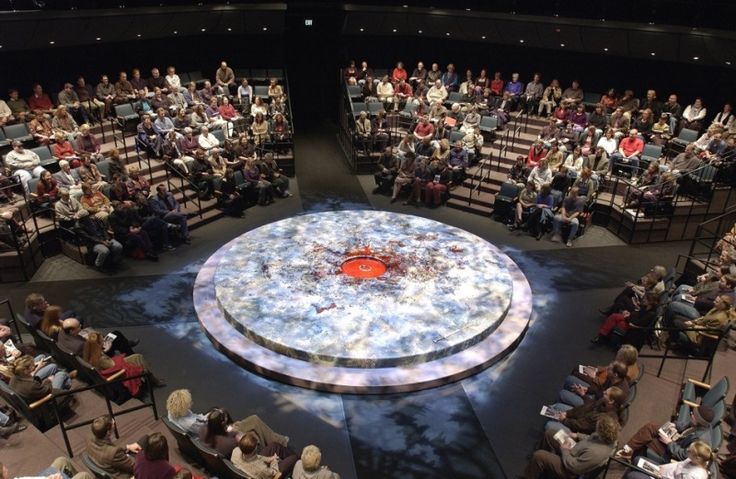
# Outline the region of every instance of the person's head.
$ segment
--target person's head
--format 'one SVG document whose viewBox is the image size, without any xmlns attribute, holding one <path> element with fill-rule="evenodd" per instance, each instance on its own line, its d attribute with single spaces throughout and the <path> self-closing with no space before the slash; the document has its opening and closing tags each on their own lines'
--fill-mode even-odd
<svg viewBox="0 0 736 479">
<path fill-rule="evenodd" d="M 688 447 L 687 454 L 688 457 L 692 463 L 704 468 L 708 469 L 715 457 L 710 446 L 706 443 L 702 441 L 695 441 Z"/>
<path fill-rule="evenodd" d="M 67 318 L 62 321 L 62 329 L 66 334 L 74 335 L 78 334 L 81 328 L 81 325 L 78 319 L 74 318 Z"/>
<path fill-rule="evenodd" d="M 230 424 L 232 424 L 232 419 L 227 411 L 218 407 L 214 407 L 207 414 L 206 433 L 206 442 L 213 444 L 216 436 L 222 436 L 227 434 L 227 429 Z"/>
<path fill-rule="evenodd" d="M 647 89 L 646 98 L 649 101 L 654 101 L 656 98 L 656 91 L 652 89 L 648 90 Z"/>
<path fill-rule="evenodd" d="M 703 103 L 701 98 L 697 97 L 695 99 L 693 103 L 693 107 L 699 109 L 703 107 Z"/>
<path fill-rule="evenodd" d="M 455 67 L 454 64 L 451 63 L 447 65 L 447 71 L 449 72 L 453 72 L 455 71 Z"/>
<path fill-rule="evenodd" d="M 720 295 L 715 298 L 714 303 L 714 309 L 721 311 L 725 311 L 731 309 L 732 304 L 732 300 L 730 296 L 724 295 Z"/>
<path fill-rule="evenodd" d="M 179 389 L 172 392 L 168 397 L 166 403 L 167 413 L 173 418 L 183 417 L 188 414 L 192 407 L 193 403 L 192 397 L 190 391 L 187 389 Z"/>
<path fill-rule="evenodd" d="M 227 64 L 225 61 L 222 61 L 220 65 L 220 69 L 224 71 L 228 69 Z"/>
<path fill-rule="evenodd" d="M 156 188 L 157 195 L 161 197 L 165 196 L 167 192 L 166 186 L 163 184 L 159 184 Z M 215 149 L 214 151 L 213 149 L 213 154 L 217 153 L 218 154 L 219 154 L 219 150 Z"/>
<path fill-rule="evenodd" d="M 35 293 L 30 293 L 25 299 L 25 305 L 27 309 L 33 312 L 38 313 L 43 313 L 47 309 L 49 305 L 45 298 L 41 294 Z"/>
<path fill-rule="evenodd" d="M 109 415 L 103 415 L 94 419 L 91 426 L 92 433 L 96 439 L 104 439 L 110 436 L 112 431 L 114 422 L 113 418 Z"/>
<path fill-rule="evenodd" d="M 538 163 L 539 169 L 543 170 L 548 168 L 548 161 L 546 158 L 542 158 Z"/>
<path fill-rule="evenodd" d="M 140 79 L 141 75 L 140 69 L 138 68 L 133 68 L 131 72 L 132 78 L 136 79 Z"/>
<path fill-rule="evenodd" d="M 158 68 L 154 67 L 153 69 L 152 67 L 151 73 L 153 78 L 157 78 L 160 76 L 160 72 Z"/>
<path fill-rule="evenodd" d="M 617 442 L 620 429 L 620 425 L 614 418 L 609 415 L 603 415 L 596 421 L 596 433 L 602 441 L 608 444 L 614 444 Z"/>
<path fill-rule="evenodd" d="M 605 390 L 603 396 L 608 403 L 609 404 L 613 405 L 617 408 L 619 408 L 623 405 L 627 398 L 626 394 L 619 388 L 615 386 L 611 386 Z"/>
<path fill-rule="evenodd" d="M 42 86 L 38 83 L 37 83 L 32 86 L 32 90 L 35 95 L 41 95 L 43 94 L 43 90 Z"/>
<path fill-rule="evenodd" d="M 722 289 L 726 289 L 733 290 L 736 285 L 736 274 L 729 274 L 723 276 L 720 281 L 720 286 Z"/>
<path fill-rule="evenodd" d="M 616 384 L 625 379 L 627 374 L 627 366 L 623 362 L 615 360 L 609 365 L 608 370 L 608 376 L 612 379 L 612 383 Z"/>
<path fill-rule="evenodd" d="M 12 143 L 12 147 L 14 151 L 21 153 L 24 151 L 23 143 L 19 140 L 13 140 Z"/>
<path fill-rule="evenodd" d="M 305 472 L 310 473 L 317 471 L 320 467 L 321 463 L 321 452 L 319 448 L 315 445 L 307 445 L 302 451 L 300 459 L 301 459 L 303 468 L 304 468 Z"/>
<path fill-rule="evenodd" d="M 146 459 L 150 461 L 163 460 L 168 460 L 168 444 L 165 436 L 157 431 L 148 436 L 148 440 L 146 441 L 142 451 L 144 454 Z"/>
<path fill-rule="evenodd" d="M 91 185 L 88 183 L 83 183 L 82 186 L 82 191 L 84 196 L 88 197 L 92 196 L 93 192 Z"/>
<path fill-rule="evenodd" d="M 51 174 L 48 170 L 44 170 L 41 174 L 40 176 L 40 180 L 45 183 L 49 183 L 52 179 L 52 175 Z"/>
<path fill-rule="evenodd" d="M 12 374 L 19 377 L 26 378 L 31 377 L 33 372 L 35 368 L 35 363 L 33 357 L 29 355 L 23 355 L 15 360 L 11 367 Z"/>
<path fill-rule="evenodd" d="M 254 431 L 249 431 L 243 435 L 239 441 L 238 446 L 243 456 L 249 456 L 255 453 L 257 447 L 259 443 L 258 438 Z"/>
<path fill-rule="evenodd" d="M 48 306 L 44 312 L 43 317 L 42 324 L 50 326 L 54 326 L 61 327 L 61 319 L 62 311 L 61 307 L 54 305 Z"/>
<path fill-rule="evenodd" d="M 579 104 L 578 106 L 577 104 L 576 111 L 579 113 L 584 113 L 585 111 L 585 106 L 583 104 Z"/>
<path fill-rule="evenodd" d="M 528 181 L 526 184 L 526 189 L 529 191 L 536 191 L 536 184 L 532 181 Z"/>
<path fill-rule="evenodd" d="M 83 349 L 82 358 L 94 367 L 99 367 L 101 358 L 103 353 L 103 338 L 101 334 L 95 331 L 91 331 L 87 336 Z"/>
<path fill-rule="evenodd" d="M 615 360 L 616 362 L 620 362 L 627 366 L 630 366 L 636 364 L 638 357 L 638 353 L 637 349 L 633 346 L 629 344 L 623 344 L 617 352 Z"/>
</svg>

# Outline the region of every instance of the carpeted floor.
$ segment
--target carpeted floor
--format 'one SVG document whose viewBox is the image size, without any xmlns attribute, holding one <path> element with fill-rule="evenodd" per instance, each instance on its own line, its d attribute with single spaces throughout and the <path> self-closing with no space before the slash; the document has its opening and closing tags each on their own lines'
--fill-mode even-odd
<svg viewBox="0 0 736 479">
<path fill-rule="evenodd" d="M 16 310 L 20 310 L 23 297 L 32 290 L 44 293 L 50 301 L 72 308 L 91 325 L 101 328 L 114 327 L 142 340 L 139 348 L 170 385 L 156 394 L 161 405 L 170 391 L 184 386 L 192 390 L 199 412 L 217 404 L 228 408 L 236 418 L 255 413 L 267 420 L 275 429 L 288 435 L 297 449 L 314 442 L 323 449 L 323 461 L 346 478 L 465 478 L 512 477 L 521 473 L 543 427 L 539 406 L 554 400 L 565 374 L 579 363 L 607 363 L 613 354 L 605 348 L 591 348 L 588 341 L 599 325 L 598 309 L 606 305 L 625 281 L 637 277 L 656 263 L 670 265 L 688 246 L 682 243 L 625 246 L 601 228 L 592 227 L 573 249 L 513 233 L 488 219 L 446 208 L 431 210 L 389 204 L 387 197 L 370 195 L 371 178 L 351 175 L 340 156 L 331 125 L 310 125 L 297 136 L 297 174 L 291 199 L 280 200 L 269 208 L 252 207 L 243 219 L 223 219 L 195 231 L 192 244 L 162 257 L 159 263 L 128 262 L 124 271 L 114 276 L 101 275 L 60 256 L 47 261 L 31 283 L 2 286 Z M 526 273 L 534 293 L 534 316 L 530 329 L 516 351 L 493 367 L 461 382 L 417 393 L 367 397 L 319 393 L 274 382 L 239 368 L 215 351 L 197 325 L 192 306 L 192 285 L 199 265 L 222 244 L 241 233 L 265 223 L 303 212 L 347 208 L 375 208 L 402 211 L 429 217 L 469 230 L 503 248 Z"/>
</svg>

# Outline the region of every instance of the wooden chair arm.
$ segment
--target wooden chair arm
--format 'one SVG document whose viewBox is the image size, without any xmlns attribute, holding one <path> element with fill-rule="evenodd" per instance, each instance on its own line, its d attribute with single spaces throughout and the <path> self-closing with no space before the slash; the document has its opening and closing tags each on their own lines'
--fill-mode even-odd
<svg viewBox="0 0 736 479">
<path fill-rule="evenodd" d="M 45 396 L 30 404 L 29 405 L 29 409 L 34 409 L 44 404 L 53 398 L 53 394 L 49 393 L 49 394 Z"/>
<path fill-rule="evenodd" d="M 710 333 L 699 331 L 699 334 L 702 336 L 709 338 L 713 340 L 719 340 L 719 335 L 717 335 Z M 708 388 L 710 387 L 709 385 Z"/>
<path fill-rule="evenodd" d="M 711 387 L 711 385 L 706 383 L 701 382 L 691 378 L 687 378 L 688 382 L 696 386 L 697 387 L 709 390 Z"/>
<path fill-rule="evenodd" d="M 698 408 L 700 405 L 697 403 L 692 402 L 687 400 L 682 400 L 683 404 L 685 404 L 691 407 L 692 408 Z"/>
<path fill-rule="evenodd" d="M 124 369 L 120 369 L 120 370 L 111 375 L 106 378 L 106 381 L 109 382 L 113 381 L 122 377 L 126 374 Z"/>
</svg>

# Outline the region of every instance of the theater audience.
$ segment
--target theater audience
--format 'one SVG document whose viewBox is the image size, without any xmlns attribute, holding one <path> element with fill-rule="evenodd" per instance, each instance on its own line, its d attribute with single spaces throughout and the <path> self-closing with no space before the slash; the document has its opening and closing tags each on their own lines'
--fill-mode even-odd
<svg viewBox="0 0 736 479">
<path fill-rule="evenodd" d="M 255 414 L 234 423 L 227 410 L 216 407 L 208 411 L 206 424 L 198 430 L 199 439 L 225 457 L 230 457 L 231 453 L 237 448 L 238 443 L 245 434 L 250 433 L 255 435 L 260 448 L 266 447 L 276 444 L 284 447 L 288 446 L 289 438 L 275 432 Z"/>
<path fill-rule="evenodd" d="M 110 376 L 121 370 L 125 370 L 125 377 L 130 377 L 139 375 L 145 372 L 149 374 L 150 381 L 154 387 L 163 387 L 167 384 L 157 377 L 151 372 L 150 367 L 143 356 L 137 353 L 128 355 L 120 354 L 109 356 L 103 352 L 112 350 L 112 341 L 107 339 L 103 340 L 102 334 L 94 331 L 90 331 L 83 347 L 82 358 L 99 371 L 102 376 Z M 142 380 L 141 378 L 127 380 L 123 383 L 124 387 L 129 391 L 132 396 L 138 396 Z M 104 344 L 106 341 L 108 345 Z"/>
</svg>

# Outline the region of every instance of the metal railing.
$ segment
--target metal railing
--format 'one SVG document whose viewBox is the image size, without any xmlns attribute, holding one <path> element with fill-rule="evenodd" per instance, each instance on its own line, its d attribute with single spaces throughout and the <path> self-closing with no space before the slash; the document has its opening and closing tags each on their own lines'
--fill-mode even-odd
<svg viewBox="0 0 736 479">
<path fill-rule="evenodd" d="M 94 419 L 85 420 L 71 424 L 65 424 L 63 420 L 61 411 L 62 407 L 59 403 L 60 399 L 90 390 L 94 390 L 101 391 L 105 401 L 108 414 L 113 418 L 120 416 L 139 410 L 150 407 L 152 410 L 155 420 L 158 420 L 158 414 L 150 372 L 146 372 L 132 376 L 123 376 L 117 379 L 98 384 L 73 389 L 53 394 L 50 400 L 56 419 L 61 430 L 64 441 L 69 457 L 73 457 L 74 453 L 68 435 L 68 431 L 93 424 Z M 115 411 L 113 411 L 111 401 L 105 390 L 112 385 L 135 379 L 145 379 L 148 391 L 148 396 L 149 400 L 141 403 L 142 404 Z M 113 430 L 116 438 L 119 438 L 119 433 L 116 426 L 113 422 Z"/>
<path fill-rule="evenodd" d="M 7 298 L 0 301 L 0 306 L 5 305 L 9 312 L 9 318 L 7 319 L 8 325 L 11 329 L 15 329 L 15 338 L 19 343 L 23 342 L 20 329 L 14 312 L 11 304 L 9 299 Z"/>
</svg>

